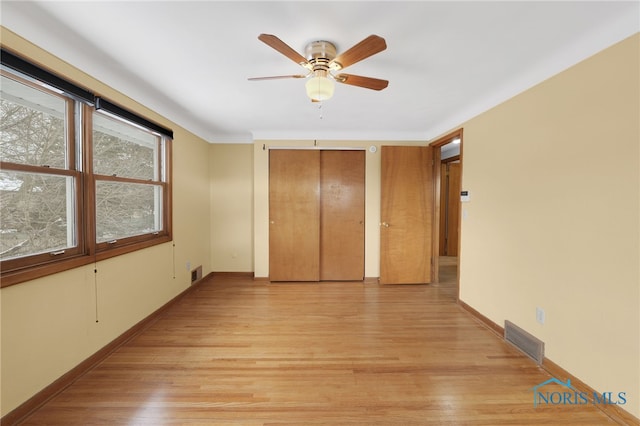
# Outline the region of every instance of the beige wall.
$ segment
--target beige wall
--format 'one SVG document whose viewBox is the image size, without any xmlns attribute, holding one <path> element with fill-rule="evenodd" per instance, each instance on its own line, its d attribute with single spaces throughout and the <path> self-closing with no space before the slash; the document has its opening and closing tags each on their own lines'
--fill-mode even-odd
<svg viewBox="0 0 640 426">
<path fill-rule="evenodd" d="M 1 322 L 1 416 L 9 412 L 170 300 L 190 285 L 190 274 L 185 265 L 189 262 L 192 266 L 202 265 L 204 275 L 211 271 L 208 143 L 50 55 L 2 28 L 1 36 L 3 45 L 95 91 L 99 92 L 110 99 L 174 130 L 173 159 L 173 206 L 174 242 L 160 245 L 39 279 L 4 288 L 0 292 Z"/>
<path fill-rule="evenodd" d="M 462 205 L 467 217 L 462 222 L 460 299 L 502 326 L 505 320 L 513 321 L 545 342 L 546 357 L 599 391 L 627 392 L 628 402 L 623 408 L 640 418 L 640 362 L 639 189 L 640 93 L 639 50 L 640 36 L 635 36 L 602 52 L 464 124 L 463 188 L 471 192 L 471 201 Z M 546 322 L 541 326 L 535 319 L 536 306 L 546 311 Z"/>
<path fill-rule="evenodd" d="M 253 272 L 253 146 L 249 144 L 212 144 L 209 150 L 210 154 L 211 222 L 211 259 L 212 271 L 219 272 Z"/>
</svg>

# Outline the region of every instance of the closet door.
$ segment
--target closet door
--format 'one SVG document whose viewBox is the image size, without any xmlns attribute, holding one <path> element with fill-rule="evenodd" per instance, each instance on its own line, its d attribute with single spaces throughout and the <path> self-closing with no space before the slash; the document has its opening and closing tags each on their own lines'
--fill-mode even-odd
<svg viewBox="0 0 640 426">
<path fill-rule="evenodd" d="M 271 281 L 319 281 L 320 215 L 319 190 L 320 184 L 320 150 L 271 150 L 269 154 L 269 218 L 270 222 L 269 233 L 269 273 Z"/>
<path fill-rule="evenodd" d="M 362 280 L 364 276 L 364 222 L 365 200 L 365 151 L 359 150 L 349 151 L 327 150 L 321 151 L 320 166 L 320 210 L 321 214 L 320 225 L 320 280 L 327 281 L 346 280 Z"/>
</svg>

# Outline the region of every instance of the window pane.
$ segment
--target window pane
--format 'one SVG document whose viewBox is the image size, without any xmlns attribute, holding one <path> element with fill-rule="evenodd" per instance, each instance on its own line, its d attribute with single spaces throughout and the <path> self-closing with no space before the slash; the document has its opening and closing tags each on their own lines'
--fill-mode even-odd
<svg viewBox="0 0 640 426">
<path fill-rule="evenodd" d="M 45 165 L 57 168 L 66 168 L 65 114 L 66 108 L 66 102 L 63 98 L 47 93 L 6 77 L 2 75 L 0 85 L 1 98 L 0 103 L 0 160 L 8 162 L 41 166 Z"/>
<path fill-rule="evenodd" d="M 153 134 L 131 125 L 96 112 L 93 116 L 93 161 L 94 173 L 98 174 L 150 180 L 158 180 L 158 156 L 157 152 L 159 137 Z"/>
<path fill-rule="evenodd" d="M 116 239 L 156 232 L 162 230 L 162 187 L 158 185 L 135 184 L 131 183 L 103 181 L 96 181 L 96 214 L 97 218 L 96 231 L 97 242 L 103 242 Z"/>
<path fill-rule="evenodd" d="M 70 177 L 10 171 L 0 171 L 0 256 L 2 260 L 58 250 L 76 246 L 74 213 L 75 201 L 74 178 Z"/>
</svg>

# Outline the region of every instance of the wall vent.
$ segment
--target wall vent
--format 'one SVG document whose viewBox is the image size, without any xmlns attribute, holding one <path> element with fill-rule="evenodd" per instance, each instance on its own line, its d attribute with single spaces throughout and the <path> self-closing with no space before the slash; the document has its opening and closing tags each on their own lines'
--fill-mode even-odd
<svg viewBox="0 0 640 426">
<path fill-rule="evenodd" d="M 201 279 L 202 277 L 202 266 L 198 266 L 198 267 L 191 271 L 191 282 L 192 284 Z"/>
<path fill-rule="evenodd" d="M 543 361 L 544 355 L 544 342 L 543 342 L 511 322 L 505 319 L 504 336 L 505 340 L 513 345 L 535 361 L 540 365 Z"/>
</svg>

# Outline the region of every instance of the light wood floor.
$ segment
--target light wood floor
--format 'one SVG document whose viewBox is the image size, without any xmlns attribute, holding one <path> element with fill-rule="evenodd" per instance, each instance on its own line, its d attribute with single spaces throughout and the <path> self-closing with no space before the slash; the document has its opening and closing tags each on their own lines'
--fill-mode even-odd
<svg viewBox="0 0 640 426">
<path fill-rule="evenodd" d="M 353 282 L 268 284 L 235 277 L 209 279 L 165 313 L 163 317 L 32 415 L 22 424 L 77 425 L 162 425 L 166 424 L 215 425 L 463 425 L 606 424 L 611 421 L 594 406 L 547 406 L 534 408 L 532 387 L 551 377 L 472 318 L 455 304 L 455 265 L 443 265 L 442 275 L 450 280 L 435 285 L 413 286 L 383 286 Z"/>
</svg>

